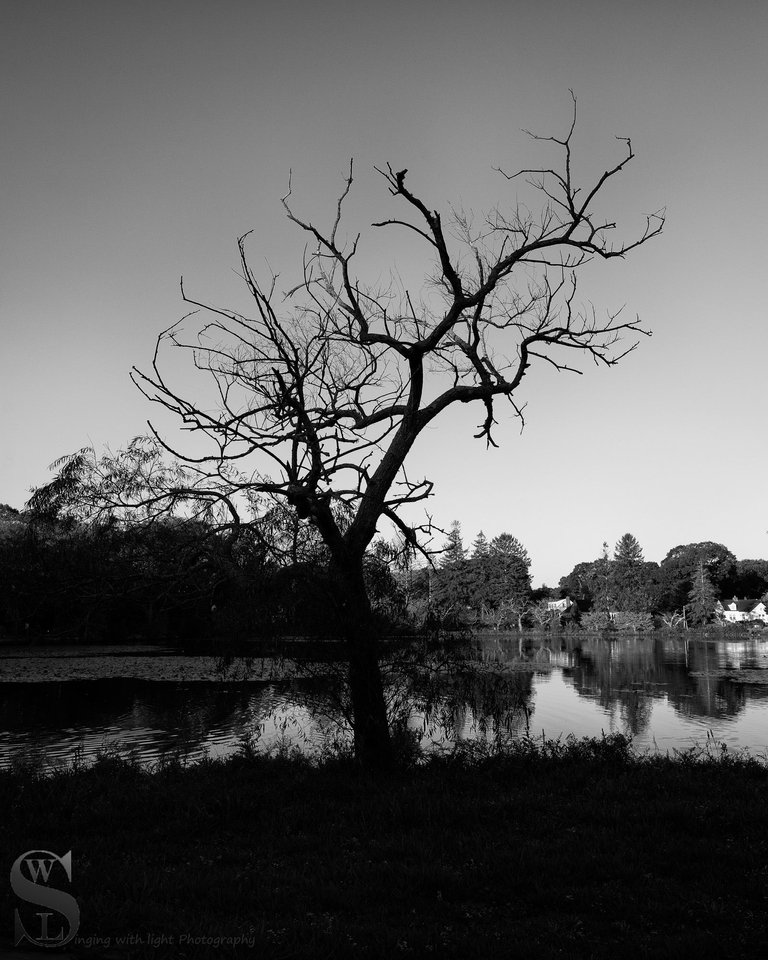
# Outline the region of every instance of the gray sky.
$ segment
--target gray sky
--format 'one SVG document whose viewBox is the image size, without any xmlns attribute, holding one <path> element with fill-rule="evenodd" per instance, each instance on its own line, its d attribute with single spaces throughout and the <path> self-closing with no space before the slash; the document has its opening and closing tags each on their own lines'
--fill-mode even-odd
<svg viewBox="0 0 768 960">
<path fill-rule="evenodd" d="M 357 175 L 352 212 L 368 222 L 393 213 L 373 163 L 408 167 L 411 186 L 433 207 L 510 205 L 515 193 L 491 168 L 541 163 L 548 147 L 528 141 L 520 128 L 560 135 L 568 128 L 571 87 L 580 99 L 575 164 L 586 176 L 598 174 L 622 155 L 616 136 L 631 136 L 637 158 L 605 199 L 627 234 L 643 226 L 643 214 L 667 206 L 666 234 L 626 260 L 590 273 L 584 292 L 599 307 L 637 312 L 655 334 L 615 370 L 588 368 L 582 378 L 533 367 L 519 395 L 527 404 L 525 432 L 509 419 L 496 433 L 502 449 L 489 451 L 470 435 L 481 411 L 464 410 L 430 432 L 415 452 L 411 470 L 437 482 L 430 510 L 444 526 L 459 518 L 468 544 L 481 527 L 489 537 L 506 530 L 522 540 L 532 556 L 534 581 L 553 582 L 629 530 L 639 538 L 647 559 L 659 560 L 675 544 L 708 539 L 723 542 L 740 557 L 767 556 L 765 497 L 767 328 L 765 302 L 768 127 L 768 6 L 762 2 L 512 2 L 231 2 L 45 2 L 5 0 L 0 38 L 0 307 L 1 501 L 21 507 L 30 486 L 45 482 L 49 462 L 86 444 L 119 446 L 141 431 L 153 411 L 127 378 L 130 365 L 148 366 L 156 333 L 184 314 L 177 283 L 183 273 L 189 294 L 223 305 L 239 300 L 235 238 L 253 227 L 253 263 L 267 262 L 286 279 L 294 272 L 305 240 L 283 218 L 280 202 L 292 167 L 296 211 L 329 222 L 348 159 L 354 155 Z M 364 261 L 370 280 L 387 277 L 399 251 L 395 243 L 375 238 Z"/>
</svg>

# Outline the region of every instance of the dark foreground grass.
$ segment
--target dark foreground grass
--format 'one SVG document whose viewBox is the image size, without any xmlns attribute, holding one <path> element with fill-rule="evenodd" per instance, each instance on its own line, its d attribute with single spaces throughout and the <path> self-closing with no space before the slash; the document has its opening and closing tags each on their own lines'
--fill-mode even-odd
<svg viewBox="0 0 768 960">
<path fill-rule="evenodd" d="M 25 850 L 73 851 L 73 892 L 81 909 L 80 936 L 66 947 L 67 956 L 161 958 L 252 956 L 256 958 L 536 957 L 767 957 L 768 858 L 767 769 L 750 760 L 635 758 L 623 737 L 563 744 L 523 744 L 507 755 L 459 754 L 377 776 L 359 772 L 348 759 L 316 765 L 293 759 L 248 757 L 147 771 L 110 757 L 89 768 L 40 777 L 26 771 L 0 773 L 3 881 L 0 908 L 2 944 L 12 943 L 13 895 L 7 880 L 12 862 Z"/>
</svg>

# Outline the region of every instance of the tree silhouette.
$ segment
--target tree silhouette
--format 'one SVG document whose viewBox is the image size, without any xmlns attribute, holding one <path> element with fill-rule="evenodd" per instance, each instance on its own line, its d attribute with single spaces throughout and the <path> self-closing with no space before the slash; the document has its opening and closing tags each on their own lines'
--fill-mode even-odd
<svg viewBox="0 0 768 960">
<path fill-rule="evenodd" d="M 334 594 L 328 609 L 347 644 L 356 754 L 365 765 L 388 764 L 391 750 L 379 664 L 379 640 L 363 576 L 364 557 L 382 519 L 390 521 L 410 545 L 428 546 L 431 523 L 414 524 L 412 509 L 432 494 L 432 480 L 409 476 L 405 462 L 422 433 L 455 405 L 473 403 L 483 409 L 475 437 L 496 447 L 497 400 L 507 400 L 515 417 L 524 417 L 515 392 L 534 365 L 545 364 L 557 371 L 580 373 L 579 358 L 612 367 L 633 350 L 646 331 L 639 322 L 577 302 L 577 274 L 589 261 L 621 259 L 660 233 L 665 215 L 652 213 L 635 236 L 616 240 L 617 224 L 596 212 L 598 202 L 635 156 L 630 139 L 620 138 L 622 156 L 579 187 L 573 162 L 576 104 L 574 97 L 572 120 L 564 137 L 534 137 L 546 151 L 556 151 L 559 158 L 511 174 L 499 168 L 502 186 L 511 188 L 511 205 L 501 204 L 479 220 L 451 210 L 447 217 L 430 206 L 404 170 L 388 164 L 377 170 L 398 210 L 372 227 L 405 231 L 421 245 L 429 261 L 422 290 L 376 287 L 355 272 L 362 236 L 344 234 L 346 205 L 354 181 L 351 163 L 327 229 L 295 213 L 290 188 L 283 200 L 286 215 L 307 238 L 300 281 L 285 292 L 274 274 L 260 280 L 250 262 L 248 233 L 239 239 L 240 269 L 253 306 L 250 314 L 204 303 L 181 291 L 195 312 L 159 335 L 150 371 L 132 373 L 144 395 L 180 419 L 185 429 L 208 446 L 181 450 L 151 426 L 159 443 L 194 473 L 194 483 L 175 487 L 169 495 L 183 499 L 187 490 L 224 508 L 228 524 L 242 523 L 241 506 L 257 507 L 261 497 L 282 499 L 315 528 L 328 549 Z M 208 377 L 208 392 L 196 393 L 187 379 L 177 388 L 164 372 L 164 351 L 169 345 L 187 353 L 198 371 Z"/>
</svg>

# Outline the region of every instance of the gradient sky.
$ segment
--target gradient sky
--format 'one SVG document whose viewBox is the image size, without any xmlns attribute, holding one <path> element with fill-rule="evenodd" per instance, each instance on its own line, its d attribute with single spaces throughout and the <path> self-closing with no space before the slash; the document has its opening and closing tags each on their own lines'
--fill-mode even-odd
<svg viewBox="0 0 768 960">
<path fill-rule="evenodd" d="M 443 526 L 460 519 L 468 544 L 481 527 L 489 537 L 508 530 L 528 547 L 535 582 L 551 583 L 631 530 L 653 561 L 681 542 L 720 540 L 740 558 L 768 556 L 768 516 L 765 511 L 768 329 L 766 318 L 768 102 L 768 6 L 763 2 L 514 2 L 240 2 L 138 2 L 5 0 L 0 38 L 0 406 L 0 501 L 21 508 L 31 486 L 47 481 L 49 462 L 86 444 L 120 446 L 140 431 L 154 411 L 128 380 L 130 365 L 148 366 L 157 333 L 184 314 L 177 283 L 183 273 L 189 294 L 223 305 L 239 301 L 235 238 L 253 227 L 253 262 L 267 262 L 287 280 L 295 269 L 305 240 L 283 217 L 280 201 L 293 168 L 294 206 L 307 217 L 329 218 L 350 156 L 358 174 L 352 210 L 369 222 L 393 213 L 373 163 L 409 168 L 410 185 L 433 207 L 508 205 L 515 195 L 493 170 L 541 162 L 547 145 L 530 143 L 521 128 L 561 135 L 570 121 L 570 87 L 579 97 L 576 168 L 597 175 L 621 155 L 615 136 L 631 136 L 637 157 L 605 200 L 628 233 L 643 224 L 643 214 L 667 206 L 665 235 L 629 258 L 591 273 L 585 292 L 599 307 L 637 312 L 655 335 L 614 370 L 587 368 L 583 378 L 533 367 L 519 395 L 528 405 L 525 431 L 509 419 L 496 432 L 502 448 L 489 451 L 471 436 L 480 412 L 465 409 L 430 431 L 413 453 L 412 474 L 428 474 L 437 484 L 430 511 Z M 399 250 L 379 236 L 366 254 L 369 280 L 387 276 Z"/>
</svg>

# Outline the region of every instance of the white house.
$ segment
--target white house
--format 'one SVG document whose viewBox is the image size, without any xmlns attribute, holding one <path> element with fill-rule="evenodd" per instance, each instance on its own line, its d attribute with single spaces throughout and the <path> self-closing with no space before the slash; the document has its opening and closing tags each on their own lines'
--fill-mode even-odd
<svg viewBox="0 0 768 960">
<path fill-rule="evenodd" d="M 562 613 L 569 609 L 574 602 L 568 597 L 555 601 L 549 601 L 547 604 L 547 610 L 550 612 L 555 612 Z"/>
<path fill-rule="evenodd" d="M 755 620 L 760 620 L 768 624 L 768 611 L 763 601 L 752 599 L 739 600 L 737 597 L 730 600 L 718 601 L 715 608 L 716 614 L 727 622 L 734 623 Z"/>
</svg>

